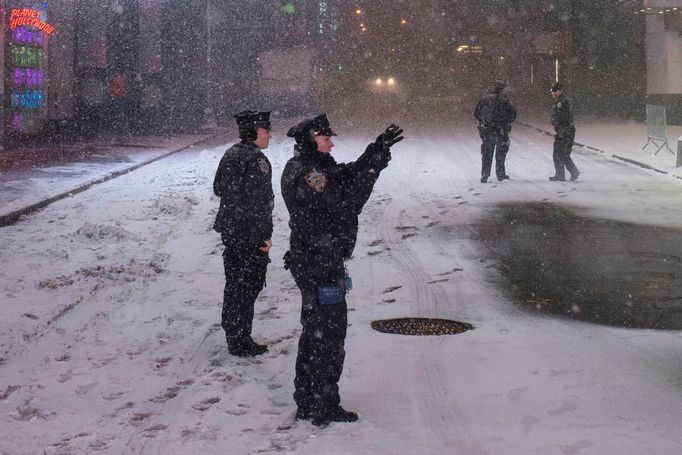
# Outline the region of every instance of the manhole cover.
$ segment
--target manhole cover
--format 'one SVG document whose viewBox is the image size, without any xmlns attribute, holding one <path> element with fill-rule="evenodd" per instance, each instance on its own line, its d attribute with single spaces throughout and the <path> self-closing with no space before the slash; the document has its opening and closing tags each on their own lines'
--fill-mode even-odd
<svg viewBox="0 0 682 455">
<path fill-rule="evenodd" d="M 397 319 L 372 321 L 372 328 L 380 332 L 393 334 L 422 336 L 449 335 L 458 334 L 474 328 L 471 324 L 445 319 L 417 318 L 401 318 Z"/>
</svg>

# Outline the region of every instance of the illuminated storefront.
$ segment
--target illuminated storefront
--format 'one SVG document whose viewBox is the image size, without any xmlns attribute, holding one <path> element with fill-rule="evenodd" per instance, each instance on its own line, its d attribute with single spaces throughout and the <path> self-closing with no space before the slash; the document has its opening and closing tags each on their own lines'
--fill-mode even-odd
<svg viewBox="0 0 682 455">
<path fill-rule="evenodd" d="M 5 39 L 4 110 L 4 128 L 7 135 L 19 136 L 36 134 L 41 131 L 47 118 L 48 100 L 47 78 L 48 48 L 48 39 L 55 29 L 47 20 L 47 2 L 37 2 L 33 7 L 11 7 L 6 10 L 3 23 Z"/>
</svg>

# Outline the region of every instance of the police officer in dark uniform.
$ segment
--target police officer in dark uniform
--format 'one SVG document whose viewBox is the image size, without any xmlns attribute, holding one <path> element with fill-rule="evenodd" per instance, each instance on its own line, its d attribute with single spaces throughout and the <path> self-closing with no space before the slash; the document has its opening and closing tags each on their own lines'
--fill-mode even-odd
<svg viewBox="0 0 682 455">
<path fill-rule="evenodd" d="M 511 178 L 506 174 L 505 161 L 510 144 L 509 134 L 511 130 L 511 125 L 517 116 L 517 111 L 505 94 L 506 82 L 498 80 L 494 82 L 493 86 L 488 93 L 480 99 L 475 108 L 474 115 L 478 122 L 478 129 L 482 141 L 481 150 L 482 160 L 481 183 L 486 183 L 491 171 L 493 155 L 495 155 L 497 180 L 501 181 Z"/>
<path fill-rule="evenodd" d="M 553 148 L 553 158 L 555 169 L 555 175 L 549 178 L 550 181 L 565 181 L 565 169 L 569 170 L 571 182 L 577 180 L 580 174 L 576 166 L 570 157 L 575 136 L 575 127 L 573 123 L 573 116 L 569 100 L 563 93 L 563 85 L 557 82 L 552 85 L 551 90 L 552 95 L 555 99 L 555 103 L 551 118 L 551 122 L 555 129 L 555 138 Z"/>
<path fill-rule="evenodd" d="M 272 215 L 274 204 L 274 195 L 272 187 L 272 167 L 262 150 L 268 147 L 271 136 L 270 112 L 243 111 L 235 115 L 241 141 L 228 149 L 220 161 L 213 184 L 214 192 L 220 199 L 220 205 L 213 228 L 220 233 L 224 247 L 223 258 L 226 281 L 225 285 L 221 324 L 225 332 L 229 353 L 241 357 L 248 357 L 262 354 L 267 351 L 267 346 L 256 343 L 251 336 L 255 300 L 264 285 L 273 228 Z"/>
<path fill-rule="evenodd" d="M 322 114 L 312 119 L 305 120 L 290 129 L 288 136 L 296 139 L 294 155 L 286 164 L 281 181 L 282 195 L 290 215 L 290 249 L 285 256 L 285 267 L 290 269 L 302 296 L 301 322 L 303 329 L 299 342 L 296 370 L 294 399 L 298 406 L 296 419 L 310 419 L 314 425 L 325 426 L 331 422 L 352 422 L 358 420 L 358 414 L 341 408 L 338 384 L 343 368 L 345 353 L 344 346 L 347 324 L 347 307 L 345 297 L 349 282 L 343 262 L 350 258 L 356 242 L 359 216 L 380 174 L 391 158 L 390 147 L 402 139 L 402 129 L 392 124 L 366 150 L 355 162 L 338 164 L 331 155 L 333 133 L 326 115 Z"/>
</svg>

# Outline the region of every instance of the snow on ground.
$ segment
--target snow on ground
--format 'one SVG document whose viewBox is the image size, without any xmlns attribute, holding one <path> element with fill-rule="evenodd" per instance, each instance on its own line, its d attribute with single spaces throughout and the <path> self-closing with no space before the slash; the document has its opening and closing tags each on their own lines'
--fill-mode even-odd
<svg viewBox="0 0 682 455">
<path fill-rule="evenodd" d="M 358 245 L 349 266 L 356 287 L 348 297 L 350 309 L 346 364 L 340 388 L 344 407 L 360 411 L 361 422 L 320 428 L 293 420 L 293 376 L 299 325 L 299 294 L 281 259 L 287 247 L 287 213 L 279 192 L 279 176 L 293 144 L 279 133 L 267 153 L 273 163 L 276 192 L 275 231 L 267 286 L 257 302 L 253 337 L 270 345 L 269 353 L 252 361 L 228 356 L 219 321 L 223 281 L 220 239 L 210 228 L 219 202 L 211 193 L 212 177 L 225 146 L 185 151 L 58 202 L 12 226 L 2 228 L 0 323 L 0 454 L 174 453 L 427 454 L 674 454 L 682 447 L 679 424 L 682 418 L 680 332 L 620 329 L 531 314 L 512 304 L 509 290 L 473 235 L 470 227 L 499 201 L 544 201 L 573 206 L 593 216 L 682 227 L 681 181 L 614 160 L 594 151 L 576 149 L 575 160 L 582 173 L 576 183 L 552 183 L 551 139 L 529 128 L 515 127 L 507 166 L 512 181 L 480 185 L 479 140 L 471 123 L 437 133 L 409 126 L 362 215 Z M 405 337 L 377 333 L 369 327 L 372 320 L 404 316 L 441 317 L 470 322 L 476 329 L 457 336 Z M 374 135 L 341 127 L 334 154 L 340 162 L 356 158 Z"/>
</svg>

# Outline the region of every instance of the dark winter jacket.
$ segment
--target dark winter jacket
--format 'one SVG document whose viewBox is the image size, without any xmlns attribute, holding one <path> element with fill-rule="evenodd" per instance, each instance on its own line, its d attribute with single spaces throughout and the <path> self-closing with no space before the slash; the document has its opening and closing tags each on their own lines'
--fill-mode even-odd
<svg viewBox="0 0 682 455">
<path fill-rule="evenodd" d="M 221 233 L 225 244 L 245 248 L 258 248 L 267 240 L 271 239 L 273 229 L 272 216 L 274 205 L 274 195 L 272 187 L 272 169 L 269 160 L 253 142 L 245 141 L 234 145 L 226 151 L 219 164 L 213 184 L 214 193 L 221 198 L 220 205 L 213 228 Z"/>
<path fill-rule="evenodd" d="M 556 99 L 551 118 L 551 122 L 555 129 L 557 138 L 572 138 L 575 134 L 575 127 L 573 123 L 573 118 L 572 111 L 569 100 L 562 94 Z"/>
<path fill-rule="evenodd" d="M 512 122 L 516 119 L 517 111 L 508 98 L 502 93 L 491 92 L 480 99 L 475 108 L 474 117 L 478 120 L 480 129 L 486 131 L 499 131 L 508 133 L 511 129 Z"/>
<path fill-rule="evenodd" d="M 303 289 L 314 289 L 325 286 L 339 286 L 344 277 L 344 261 L 351 257 L 356 241 L 358 226 L 358 217 L 370 195 L 381 170 L 386 167 L 390 157 L 390 150 L 372 143 L 356 162 L 338 164 L 331 155 L 318 152 L 315 145 L 295 146 L 295 156 L 287 162 L 281 178 L 282 195 L 290 215 L 290 250 L 287 254 L 285 266 L 289 266 L 298 286 Z"/>
</svg>

